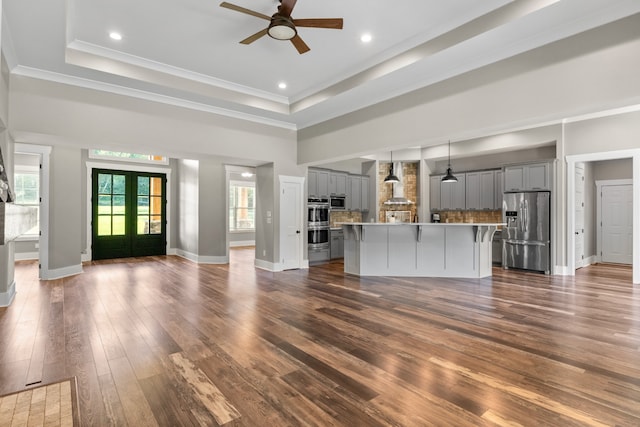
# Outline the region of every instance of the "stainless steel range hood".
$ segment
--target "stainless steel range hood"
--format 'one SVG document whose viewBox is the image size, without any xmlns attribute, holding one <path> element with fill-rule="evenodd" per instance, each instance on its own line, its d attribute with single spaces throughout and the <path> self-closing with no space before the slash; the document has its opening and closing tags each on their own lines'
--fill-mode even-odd
<svg viewBox="0 0 640 427">
<path fill-rule="evenodd" d="M 407 199 L 404 194 L 404 176 L 402 164 L 401 162 L 393 162 L 393 169 L 395 173 L 399 180 L 399 182 L 393 184 L 393 197 L 384 202 L 384 205 L 409 205 L 414 203 Z"/>
</svg>

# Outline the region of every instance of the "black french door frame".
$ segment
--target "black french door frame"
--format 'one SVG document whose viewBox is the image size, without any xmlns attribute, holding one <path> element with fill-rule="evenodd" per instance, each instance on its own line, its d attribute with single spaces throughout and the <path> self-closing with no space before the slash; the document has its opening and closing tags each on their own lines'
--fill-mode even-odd
<svg viewBox="0 0 640 427">
<path fill-rule="evenodd" d="M 161 173 L 140 172 L 105 169 L 92 169 L 92 260 L 143 256 L 166 255 L 166 175 Z"/>
</svg>

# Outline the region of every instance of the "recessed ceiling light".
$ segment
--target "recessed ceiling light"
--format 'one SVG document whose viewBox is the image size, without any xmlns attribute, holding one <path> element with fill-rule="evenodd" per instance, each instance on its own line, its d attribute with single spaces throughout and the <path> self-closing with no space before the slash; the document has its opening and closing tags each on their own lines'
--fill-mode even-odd
<svg viewBox="0 0 640 427">
<path fill-rule="evenodd" d="M 361 42 L 365 43 L 369 43 L 372 39 L 372 35 L 369 33 L 363 33 L 360 38 Z"/>
<path fill-rule="evenodd" d="M 122 40 L 122 35 L 120 33 L 116 32 L 110 32 L 109 35 L 110 38 L 117 41 Z"/>
<path fill-rule="evenodd" d="M 279 88 L 281 89 L 285 89 L 287 88 L 287 84 L 284 82 L 280 82 L 278 85 Z"/>
</svg>

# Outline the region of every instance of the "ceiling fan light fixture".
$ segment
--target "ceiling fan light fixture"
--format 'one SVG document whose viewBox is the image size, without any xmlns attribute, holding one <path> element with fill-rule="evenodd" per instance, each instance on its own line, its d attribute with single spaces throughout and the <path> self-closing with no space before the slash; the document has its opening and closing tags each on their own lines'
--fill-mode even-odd
<svg viewBox="0 0 640 427">
<path fill-rule="evenodd" d="M 271 22 L 268 28 L 268 35 L 273 38 L 279 40 L 290 40 L 296 36 L 297 32 L 295 26 L 292 21 L 288 18 L 278 14 L 275 14 L 272 18 Z"/>
</svg>

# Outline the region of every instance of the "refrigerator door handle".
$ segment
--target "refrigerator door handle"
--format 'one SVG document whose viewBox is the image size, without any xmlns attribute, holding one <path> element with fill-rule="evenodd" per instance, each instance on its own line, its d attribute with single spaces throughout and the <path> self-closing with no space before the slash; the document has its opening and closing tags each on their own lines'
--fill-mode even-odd
<svg viewBox="0 0 640 427">
<path fill-rule="evenodd" d="M 529 207 L 528 200 L 525 200 L 524 203 L 524 232 L 527 233 L 528 233 L 528 226 L 529 218 L 528 220 L 529 214 Z"/>
<path fill-rule="evenodd" d="M 520 240 L 505 240 L 505 243 L 515 245 L 537 246 L 545 246 L 549 244 L 549 242 L 532 241 Z"/>
</svg>

